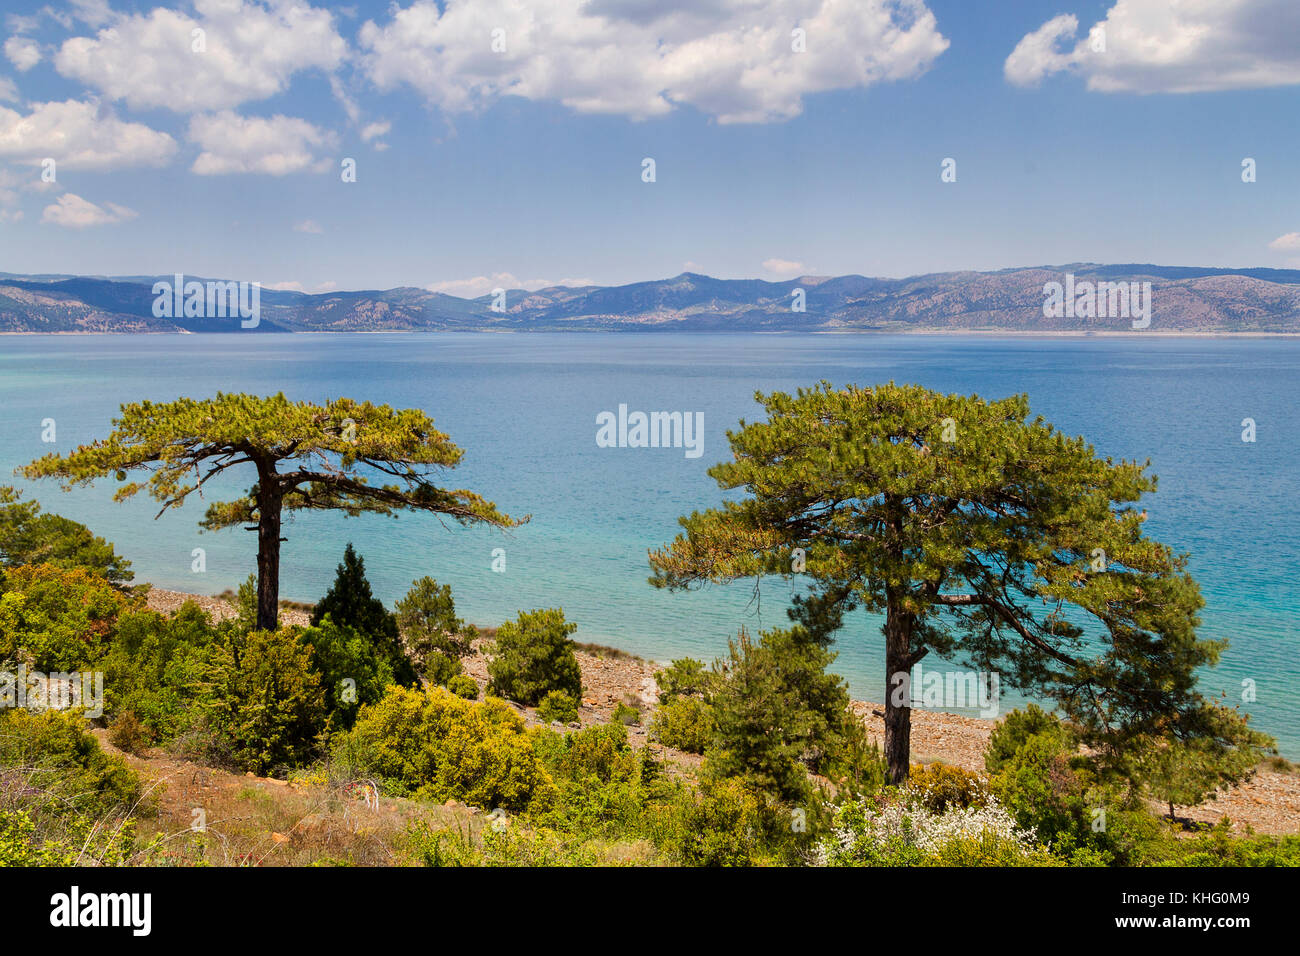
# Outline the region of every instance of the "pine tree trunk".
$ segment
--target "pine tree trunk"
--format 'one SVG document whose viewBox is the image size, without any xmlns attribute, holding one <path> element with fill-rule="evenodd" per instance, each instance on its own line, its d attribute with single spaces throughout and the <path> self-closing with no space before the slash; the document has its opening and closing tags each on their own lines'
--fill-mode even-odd
<svg viewBox="0 0 1300 956">
<path fill-rule="evenodd" d="M 267 482 L 259 482 L 258 501 L 258 547 L 257 630 L 275 630 L 278 625 L 278 612 L 279 566 L 281 535 L 281 498 L 267 489 Z"/>
<path fill-rule="evenodd" d="M 901 785 L 906 781 L 910 767 L 911 691 L 910 685 L 911 653 L 910 641 L 911 619 L 895 607 L 891 596 L 885 625 L 886 647 L 887 690 L 885 705 L 885 741 L 884 754 L 887 766 L 888 782 L 894 785 Z M 899 674 L 908 674 L 908 679 L 900 684 L 897 678 Z M 896 702 L 898 696 L 903 698 Z"/>
</svg>

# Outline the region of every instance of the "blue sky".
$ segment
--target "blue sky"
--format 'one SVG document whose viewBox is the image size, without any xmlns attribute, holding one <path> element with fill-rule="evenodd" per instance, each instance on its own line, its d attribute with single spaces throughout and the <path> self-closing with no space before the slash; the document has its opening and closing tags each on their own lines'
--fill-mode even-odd
<svg viewBox="0 0 1300 956">
<path fill-rule="evenodd" d="M 57 1 L 7 4 L 0 84 L 0 271 L 116 274 L 188 272 L 316 291 L 413 285 L 475 295 L 497 285 L 636 281 L 694 271 L 733 278 L 855 273 L 884 276 L 1081 261 L 1300 267 L 1300 7 L 1291 0 L 1189 1 L 1172 13 L 1166 0 L 968 3 L 961 0 L 574 0 L 366 3 L 328 8 L 217 0 L 171 5 Z M 940 162 L 955 158 L 957 182 L 941 183 Z M 356 160 L 357 182 L 341 182 L 342 159 Z M 1242 183 L 1243 158 L 1256 160 L 1257 181 Z M 806 52 L 791 51 L 793 27 L 804 28 Z M 643 158 L 655 159 L 655 183 L 642 182 Z M 46 158 L 55 159 L 55 182 L 40 180 Z M 1093 50 L 1096 24 L 1104 28 L 1105 50 Z M 193 29 L 203 29 L 204 49 L 193 51 Z M 506 49 L 490 50 L 499 25 Z"/>
</svg>

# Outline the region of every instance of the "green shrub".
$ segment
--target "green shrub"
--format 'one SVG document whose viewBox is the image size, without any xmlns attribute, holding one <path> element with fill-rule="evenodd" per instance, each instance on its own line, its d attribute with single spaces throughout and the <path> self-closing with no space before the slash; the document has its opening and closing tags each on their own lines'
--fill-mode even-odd
<svg viewBox="0 0 1300 956">
<path fill-rule="evenodd" d="M 642 839 L 651 836 L 657 807 L 680 791 L 680 787 L 664 780 L 659 765 L 646 748 L 636 750 L 629 746 L 626 728 L 620 724 L 604 724 L 562 734 L 544 731 L 535 738 L 535 749 L 559 789 L 559 797 L 537 819 L 539 823 L 556 830 L 606 840 Z"/>
<path fill-rule="evenodd" d="M 428 683 L 435 686 L 447 686 L 450 680 L 463 673 L 463 666 L 459 659 L 439 651 L 432 651 L 425 657 L 425 678 Z"/>
<path fill-rule="evenodd" d="M 658 708 L 651 726 L 651 732 L 661 744 L 689 753 L 703 754 L 711 739 L 715 728 L 712 710 L 704 701 L 693 697 L 672 697 Z"/>
<path fill-rule="evenodd" d="M 29 792 L 39 803 L 42 810 L 58 814 L 73 812 L 93 817 L 134 807 L 142 793 L 140 780 L 121 757 L 105 753 L 87 729 L 84 718 L 73 712 L 52 710 L 33 712 L 21 709 L 0 709 L 0 780 L 7 778 L 8 784 L 0 787 L 0 791 Z"/>
<path fill-rule="evenodd" d="M 1068 860 L 1077 853 L 1099 853 L 1108 860 L 1112 856 L 1123 819 L 1123 807 L 1109 791 L 1096 786 L 1089 773 L 1072 765 L 1073 750 L 1060 733 L 1049 731 L 1029 737 L 991 780 L 991 788 L 999 803 L 1013 814 L 1020 826 L 1033 828 L 1041 841 L 1051 846 L 1054 853 Z"/>
<path fill-rule="evenodd" d="M 119 618 L 113 642 L 102 664 L 105 675 L 106 712 L 114 716 L 130 710 L 137 717 L 146 744 L 166 742 L 191 728 L 197 716 L 196 701 L 201 697 L 211 649 L 235 632 L 231 623 L 214 628 L 207 616 L 194 602 L 187 602 L 170 619 L 150 610 L 127 613 Z"/>
<path fill-rule="evenodd" d="M 437 652 L 456 660 L 470 653 L 472 641 L 477 637 L 477 630 L 457 617 L 450 587 L 438 584 L 435 579 L 426 576 L 414 581 L 410 590 L 395 606 L 395 615 L 400 633 L 418 662 L 423 661 L 431 654 Z"/>
<path fill-rule="evenodd" d="M 706 773 L 713 778 L 744 777 L 762 793 L 787 802 L 806 802 L 811 789 L 807 771 L 829 769 L 851 735 L 862 732 L 848 709 L 850 698 L 841 678 L 824 670 L 835 657 L 797 628 L 764 632 L 756 644 L 743 631 L 730 646 L 730 656 L 724 667 L 725 676 L 711 696 L 711 704 L 716 727 L 706 758 Z"/>
<path fill-rule="evenodd" d="M 252 631 L 214 649 L 205 679 L 209 688 L 202 705 L 214 743 L 210 758 L 230 762 L 240 768 L 262 774 L 281 766 L 298 766 L 309 760 L 317 751 L 327 725 L 326 694 L 312 660 L 313 649 L 301 643 L 292 631 Z"/>
<path fill-rule="evenodd" d="M 491 699 L 481 703 L 467 701 L 440 687 L 419 691 L 393 686 L 378 703 L 363 707 L 351 732 L 337 745 L 336 758 L 356 776 L 381 778 L 389 792 L 440 801 L 458 799 L 486 808 L 502 808 L 511 811 L 542 807 L 554 797 L 555 787 L 533 748 L 533 739 L 539 731 L 526 730 L 523 720 L 501 700 Z"/>
<path fill-rule="evenodd" d="M 907 783 L 907 788 L 921 804 L 933 813 L 941 813 L 950 808 L 962 809 L 983 807 L 989 802 L 991 792 L 987 781 L 977 774 L 958 767 L 935 763 L 927 766 L 913 765 Z"/>
<path fill-rule="evenodd" d="M 717 867 L 751 866 L 769 861 L 762 842 L 763 822 L 759 797 L 738 780 L 719 780 L 705 783 L 700 792 L 683 807 L 673 809 L 680 816 L 667 841 L 667 847 L 681 864 L 696 866 Z"/>
<path fill-rule="evenodd" d="M 336 624 L 327 613 L 319 625 L 302 631 L 298 640 L 310 648 L 313 667 L 319 673 L 326 696 L 326 707 L 330 729 L 345 729 L 352 726 L 360 706 L 380 700 L 385 688 L 395 681 L 389 661 L 378 652 L 372 641 L 352 627 Z"/>
<path fill-rule="evenodd" d="M 628 703 L 626 699 L 617 704 L 611 715 L 611 721 L 627 726 L 634 726 L 641 723 L 641 713 L 638 708 Z"/>
<path fill-rule="evenodd" d="M 134 821 L 130 819 L 111 821 L 92 818 L 81 814 L 52 817 L 35 812 L 28 808 L 0 806 L 0 867 L 32 867 L 121 866 L 130 858 L 134 842 Z"/>
<path fill-rule="evenodd" d="M 552 690 L 568 694 L 576 704 L 581 698 L 581 673 L 569 635 L 576 631 L 576 625 L 565 621 L 563 611 L 558 609 L 545 609 L 519 613 L 517 621 L 507 621 L 499 628 L 488 669 L 491 692 L 524 705 L 535 706 Z"/>
<path fill-rule="evenodd" d="M 578 708 L 573 698 L 567 693 L 557 690 L 552 690 L 546 694 L 537 708 L 537 714 L 540 719 L 550 722 L 556 721 L 567 724 L 578 719 Z"/>
<path fill-rule="evenodd" d="M 672 661 L 668 667 L 658 672 L 655 676 L 661 704 L 678 697 L 697 696 L 706 699 L 716 687 L 720 679 L 718 674 L 708 669 L 701 661 L 689 657 Z"/>
<path fill-rule="evenodd" d="M 20 492 L 9 486 L 0 486 L 0 566 L 47 564 L 66 570 L 77 568 L 88 570 L 114 585 L 123 586 L 133 579 L 129 562 L 115 553 L 113 546 L 102 538 L 93 535 L 86 526 L 58 515 L 42 514 L 38 503 L 20 501 Z"/>
<path fill-rule="evenodd" d="M 1073 751 L 1071 739 L 1068 731 L 1056 715 L 1045 711 L 1030 702 L 1024 710 L 1014 710 L 994 727 L 985 751 L 985 767 L 990 776 L 997 774 L 1031 737 L 1044 734 L 1060 741 L 1062 749 Z"/>
<path fill-rule="evenodd" d="M 449 678 L 446 685 L 449 691 L 464 699 L 471 700 L 477 699 L 479 692 L 478 684 L 473 678 L 465 674 L 457 674 Z"/>
<path fill-rule="evenodd" d="M 550 755 L 547 764 L 555 777 L 579 781 L 592 777 L 602 782 L 608 782 L 618 779 L 628 779 L 638 773 L 639 760 L 629 744 L 626 728 L 620 724 L 598 725 L 562 735 L 548 735 L 547 739 L 561 742 L 559 748 Z"/>
<path fill-rule="evenodd" d="M 1158 865 L 1198 867 L 1300 867 L 1300 835 L 1268 836 L 1249 834 L 1245 836 L 1231 836 L 1228 825 L 1222 823 L 1207 834 L 1183 840 L 1174 838 L 1169 841 L 1176 850 Z"/>
<path fill-rule="evenodd" d="M 83 568 L 63 569 L 44 564 L 5 569 L 5 591 L 0 597 L 0 662 L 16 660 L 21 652 L 31 656 L 33 669 L 43 672 L 93 670 L 107 651 L 119 616 L 136 602 L 112 586 L 104 577 Z"/>
</svg>

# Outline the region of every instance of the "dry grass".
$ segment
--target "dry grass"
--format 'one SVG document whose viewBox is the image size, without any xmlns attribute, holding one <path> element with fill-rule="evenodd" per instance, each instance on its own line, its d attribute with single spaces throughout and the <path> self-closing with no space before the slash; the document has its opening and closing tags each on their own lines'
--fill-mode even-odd
<svg viewBox="0 0 1300 956">
<path fill-rule="evenodd" d="M 147 782 L 151 809 L 138 817 L 136 851 L 130 862 L 153 865 L 272 866 L 334 865 L 389 866 L 413 863 L 406 852 L 407 828 L 419 819 L 433 827 L 454 826 L 474 832 L 481 826 L 481 815 L 460 804 L 443 807 L 380 795 L 369 782 L 338 782 L 320 777 L 288 781 L 232 773 L 153 753 L 144 757 L 122 754 Z M 97 732 L 105 749 L 116 750 Z"/>
</svg>

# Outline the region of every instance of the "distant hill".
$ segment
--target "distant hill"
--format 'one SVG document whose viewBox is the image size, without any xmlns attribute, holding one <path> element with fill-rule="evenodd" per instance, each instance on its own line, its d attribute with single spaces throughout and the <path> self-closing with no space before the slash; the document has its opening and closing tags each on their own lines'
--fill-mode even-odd
<svg viewBox="0 0 1300 956">
<path fill-rule="evenodd" d="M 1130 317 L 1044 316 L 1044 286 L 1072 274 L 1077 282 L 1151 283 L 1152 317 L 1148 332 L 1300 332 L 1300 270 L 1207 268 L 1137 264 L 1078 264 L 983 272 L 945 272 L 898 279 L 806 276 L 781 282 L 746 279 L 719 279 L 694 273 L 618 286 L 552 287 L 534 291 L 507 290 L 504 312 L 493 311 L 493 296 L 466 299 L 413 287 L 313 294 L 262 289 L 259 332 L 511 330 L 515 331 L 624 330 L 815 332 L 853 331 L 914 332 L 974 330 L 1024 332 L 1132 330 Z M 151 276 L 105 277 L 0 274 L 0 332 L 99 332 L 132 333 L 243 331 L 237 318 L 155 318 Z M 804 311 L 793 310 L 797 290 L 803 290 Z"/>
</svg>

